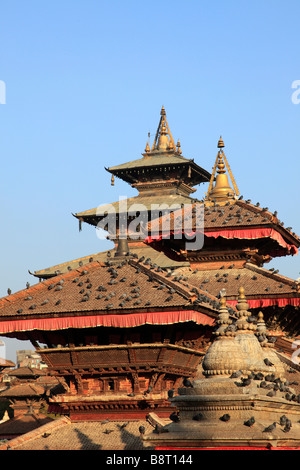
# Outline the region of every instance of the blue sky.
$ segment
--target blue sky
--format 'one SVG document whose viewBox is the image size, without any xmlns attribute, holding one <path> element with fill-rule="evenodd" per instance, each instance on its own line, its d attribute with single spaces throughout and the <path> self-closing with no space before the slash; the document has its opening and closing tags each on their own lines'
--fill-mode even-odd
<svg viewBox="0 0 300 470">
<path fill-rule="evenodd" d="M 300 79 L 299 58 L 299 1 L 230 1 L 173 0 L 144 2 L 136 1 L 67 0 L 35 1 L 12 0 L 1 5 L 0 47 L 0 78 L 6 85 L 6 104 L 0 104 L 1 212 L 1 249 L 0 296 L 5 295 L 8 287 L 14 292 L 25 287 L 27 281 L 35 283 L 28 270 L 32 271 L 107 249 L 109 242 L 98 239 L 92 227 L 84 226 L 82 232 L 78 232 L 78 223 L 72 214 L 117 200 L 119 195 L 130 196 L 137 193 L 119 179 L 112 188 L 105 167 L 139 158 L 145 147 L 148 133 L 155 134 L 161 106 L 165 107 L 170 128 L 175 140 L 180 139 L 183 154 L 210 171 L 215 161 L 218 137 L 222 134 L 226 154 L 241 194 L 278 212 L 278 217 L 300 235 L 299 207 L 299 146 L 300 104 L 292 103 L 292 82 Z M 298 257 L 274 260 L 271 264 L 279 268 L 281 273 L 294 278 L 299 277 L 300 265 Z M 197 196 L 201 198 L 207 187 L 199 186 Z M 21 342 L 17 348 L 24 349 L 29 344 Z"/>
</svg>

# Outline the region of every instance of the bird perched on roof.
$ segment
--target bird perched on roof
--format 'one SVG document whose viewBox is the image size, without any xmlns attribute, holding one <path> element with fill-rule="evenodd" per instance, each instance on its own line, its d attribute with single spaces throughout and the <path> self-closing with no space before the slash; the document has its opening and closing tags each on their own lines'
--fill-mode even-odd
<svg viewBox="0 0 300 470">
<path fill-rule="evenodd" d="M 273 423 L 264 429 L 263 432 L 271 432 L 275 430 L 276 426 L 276 422 L 273 422 Z"/>
<path fill-rule="evenodd" d="M 224 422 L 228 422 L 230 419 L 230 415 L 228 414 L 224 414 L 224 415 L 220 417 L 220 420 Z"/>
<path fill-rule="evenodd" d="M 259 372 L 255 374 L 254 379 L 255 380 L 263 380 L 264 376 L 261 372 Z"/>
<path fill-rule="evenodd" d="M 141 425 L 140 427 L 139 425 L 139 431 L 141 435 L 142 433 L 142 436 L 145 432 L 145 427 Z"/>
<path fill-rule="evenodd" d="M 251 381 L 252 380 L 248 377 L 246 378 L 242 378 L 242 386 L 246 386 L 250 385 Z"/>
<path fill-rule="evenodd" d="M 114 431 L 111 429 L 105 429 L 107 430 L 103 431 L 103 433 L 108 434 L 109 434 Z"/>
<path fill-rule="evenodd" d="M 244 424 L 245 425 L 249 427 L 252 427 L 255 423 L 255 419 L 252 415 L 252 417 L 245 421 Z"/>
<path fill-rule="evenodd" d="M 7 290 L 8 295 L 10 295 L 12 291 L 11 290 L 9 287 Z"/>
<path fill-rule="evenodd" d="M 271 366 L 270 367 L 274 365 L 267 357 L 266 359 L 265 357 L 264 362 L 267 366 Z"/>
<path fill-rule="evenodd" d="M 242 375 L 242 371 L 240 369 L 239 371 L 233 372 L 230 377 L 231 378 L 237 378 L 241 376 Z"/>
<path fill-rule="evenodd" d="M 193 384 L 192 383 L 188 378 L 184 378 L 183 381 L 183 385 L 186 387 L 193 388 Z"/>
<path fill-rule="evenodd" d="M 281 426 L 284 426 L 286 423 L 288 419 L 285 415 L 283 415 L 280 417 L 280 421 L 279 422 Z"/>
<path fill-rule="evenodd" d="M 192 419 L 196 421 L 199 421 L 203 419 L 203 415 L 200 413 L 196 414 L 195 417 L 194 415 Z"/>
<path fill-rule="evenodd" d="M 179 422 L 180 420 L 179 414 L 178 413 L 174 411 L 169 417 L 171 421 L 175 422 Z"/>
<path fill-rule="evenodd" d="M 285 432 L 289 432 L 292 426 L 292 424 L 290 420 L 288 418 L 287 421 L 284 427 L 283 431 Z"/>
<path fill-rule="evenodd" d="M 129 423 L 129 421 L 128 421 L 120 425 L 118 425 L 118 426 L 120 430 L 124 429 Z"/>
</svg>

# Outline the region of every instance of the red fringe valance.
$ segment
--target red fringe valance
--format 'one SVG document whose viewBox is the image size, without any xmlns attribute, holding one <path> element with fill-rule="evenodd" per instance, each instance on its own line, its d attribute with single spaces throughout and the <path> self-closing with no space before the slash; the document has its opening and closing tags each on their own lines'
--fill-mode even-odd
<svg viewBox="0 0 300 470">
<path fill-rule="evenodd" d="M 228 239 L 238 238 L 241 239 L 249 239 L 266 238 L 270 238 L 278 242 L 278 244 L 288 250 L 288 253 L 294 255 L 298 253 L 298 249 L 295 245 L 291 245 L 287 243 L 284 239 L 281 234 L 272 228 L 260 228 L 258 229 L 243 229 L 227 230 L 209 231 L 205 231 L 204 234 L 207 237 L 213 237 L 215 238 L 220 237 Z M 154 241 L 158 241 L 164 238 L 170 238 L 170 233 L 162 234 L 154 234 L 149 236 L 145 239 L 145 243 L 150 243 Z M 190 233 L 186 233 L 184 234 L 190 237 L 195 236 L 195 231 Z M 174 232 L 178 234 L 181 232 Z M 171 232 L 173 235 L 175 234 Z"/>
<path fill-rule="evenodd" d="M 220 451 L 227 450 L 281 450 L 300 450 L 300 447 L 286 447 L 288 446 L 283 447 L 267 446 L 263 447 L 253 446 L 246 446 L 224 447 L 226 446 L 220 447 L 202 447 L 204 448 L 199 447 L 195 448 L 191 447 L 184 448 L 186 447 L 167 447 L 159 446 L 155 448 L 156 451 L 165 450 L 172 450 L 199 451 L 204 450 L 215 451 L 222 450 Z"/>
<path fill-rule="evenodd" d="M 106 315 L 74 316 L 55 318 L 16 320 L 4 321 L 0 322 L 0 335 L 16 332 L 21 332 L 37 330 L 49 331 L 52 330 L 61 330 L 71 328 L 91 328 L 100 326 L 109 327 L 129 328 L 139 326 L 146 324 L 158 325 L 179 323 L 192 321 L 198 324 L 211 325 L 214 323 L 214 319 L 202 313 L 191 310 L 185 311 L 156 312 L 142 313 L 138 313 L 122 315 Z"/>
<path fill-rule="evenodd" d="M 251 299 L 247 298 L 247 302 L 249 305 L 250 309 L 266 307 L 273 306 L 283 307 L 287 305 L 296 306 L 300 307 L 300 298 L 277 298 L 255 299 Z M 227 303 L 236 306 L 237 302 L 237 300 L 226 300 Z"/>
</svg>

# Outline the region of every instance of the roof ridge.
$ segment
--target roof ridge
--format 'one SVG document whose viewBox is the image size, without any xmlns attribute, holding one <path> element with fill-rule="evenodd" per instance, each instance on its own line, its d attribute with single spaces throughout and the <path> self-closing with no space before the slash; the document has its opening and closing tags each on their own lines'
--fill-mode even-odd
<svg viewBox="0 0 300 470">
<path fill-rule="evenodd" d="M 253 212 L 262 214 L 263 213 L 269 219 L 272 224 L 274 224 L 279 231 L 282 230 L 288 235 L 293 238 L 295 238 L 299 240 L 299 236 L 295 233 L 294 233 L 287 229 L 279 219 L 277 216 L 277 212 L 274 213 L 269 210 L 265 207 L 261 207 L 245 201 L 243 200 L 237 200 L 235 203 L 241 207 L 246 208 L 253 211 Z"/>
<path fill-rule="evenodd" d="M 292 285 L 299 284 L 297 281 L 290 278 L 281 274 L 275 272 L 275 273 L 263 267 L 260 267 L 256 265 L 246 261 L 245 266 L 246 267 L 253 271 L 266 275 L 270 278 L 275 280 L 284 282 L 289 285 Z"/>
<path fill-rule="evenodd" d="M 178 285 L 179 280 L 166 278 L 167 272 L 163 276 L 161 272 L 156 272 L 151 270 L 147 266 L 143 265 L 137 261 L 133 260 L 130 260 L 130 264 L 132 261 L 134 266 L 138 266 L 142 268 L 147 275 L 147 270 L 152 273 L 154 278 L 160 282 L 164 283 L 169 287 L 173 287 L 182 295 L 190 299 L 192 302 L 197 299 L 199 293 L 204 295 L 212 300 L 219 302 L 218 298 L 212 294 L 200 288 L 196 288 L 195 286 L 191 284 L 187 281 L 183 284 Z M 228 305 L 228 306 L 232 308 L 232 305 Z M 198 293 L 198 295 L 195 291 L 195 289 Z M 201 302 L 205 304 L 207 302 Z"/>
<path fill-rule="evenodd" d="M 175 287 L 180 294 L 188 298 L 192 297 L 192 293 L 187 289 L 186 289 L 181 285 L 179 286 L 173 283 L 177 282 L 174 280 L 168 279 L 165 277 L 167 273 L 166 273 L 164 277 L 160 272 L 154 271 L 141 263 L 141 262 L 131 259 L 128 263 L 135 267 L 137 266 L 141 268 L 144 272 L 146 274 L 147 274 L 151 273 L 151 276 L 156 279 L 156 280 L 169 286 L 170 287 Z"/>
<path fill-rule="evenodd" d="M 89 255 L 88 255 L 71 260 L 56 264 L 47 268 L 42 269 L 38 270 L 30 274 L 34 274 L 33 275 L 40 272 L 45 272 L 46 270 L 50 270 L 55 268 L 56 267 L 61 267 L 67 265 L 71 264 L 69 263 L 74 263 L 79 262 L 83 260 L 88 258 L 92 258 L 106 252 L 111 251 L 109 250 L 110 249 L 106 250 Z M 72 271 L 76 269 L 81 268 L 81 266 L 76 267 L 78 268 L 73 268 Z M 60 273 L 56 275 L 60 275 L 64 273 Z M 93 260 L 90 262 L 96 261 L 98 260 Z"/>
</svg>

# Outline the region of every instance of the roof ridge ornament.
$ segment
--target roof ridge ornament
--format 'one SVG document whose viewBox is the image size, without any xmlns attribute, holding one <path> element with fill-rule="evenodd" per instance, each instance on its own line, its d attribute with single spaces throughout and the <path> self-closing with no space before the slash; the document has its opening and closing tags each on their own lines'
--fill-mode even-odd
<svg viewBox="0 0 300 470">
<path fill-rule="evenodd" d="M 226 157 L 223 149 L 225 146 L 221 135 L 217 145 L 218 149 L 218 152 L 208 188 L 208 190 L 205 197 L 206 201 L 212 201 L 214 200 L 219 202 L 223 201 L 226 202 L 231 199 L 231 200 L 235 200 L 239 193 L 237 186 Z M 226 168 L 227 170 L 232 184 L 234 189 L 232 189 L 229 183 L 227 174 L 226 173 Z M 213 183 L 215 180 L 215 185 L 213 188 Z"/>
</svg>

